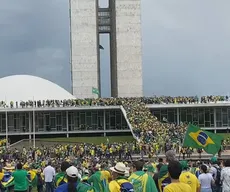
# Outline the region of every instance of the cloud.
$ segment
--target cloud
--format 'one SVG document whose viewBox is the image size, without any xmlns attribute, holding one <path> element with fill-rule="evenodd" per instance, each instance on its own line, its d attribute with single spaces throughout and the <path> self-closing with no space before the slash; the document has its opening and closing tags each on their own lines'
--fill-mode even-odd
<svg viewBox="0 0 230 192">
<path fill-rule="evenodd" d="M 228 9 L 230 5 L 228 0 L 219 1 L 209 0 L 195 0 L 191 1 L 177 0 L 170 1 L 148 0 L 142 0 L 142 24 L 143 46 L 143 68 L 144 90 L 145 95 L 194 95 L 217 94 L 225 94 L 229 91 L 228 78 L 229 64 L 230 56 L 229 52 L 230 48 L 230 14 Z M 41 0 L 37 1 L 25 0 L 16 1 L 14 0 L 2 0 L 0 8 L 0 55 L 1 59 L 0 72 L 0 77 L 15 74 L 26 74 L 37 75 L 52 81 L 60 85 L 70 91 L 71 85 L 69 57 L 70 53 L 69 34 L 69 8 L 68 1 L 58 0 Z M 101 53 L 102 70 L 105 74 L 109 72 L 109 55 L 108 51 L 109 47 L 107 37 L 102 37 L 101 42 L 106 49 Z M 109 94 L 110 85 L 108 86 L 109 77 L 104 77 L 103 85 L 105 96 Z M 102 1 L 101 6 L 107 5 L 105 1 Z"/>
<path fill-rule="evenodd" d="M 23 0 L 18 1 L 10 0 L 1 0 L 0 15 L 1 13 L 0 22 L 0 55 L 2 64 L 0 66 L 1 76 L 5 76 L 15 74 L 26 74 L 37 75 L 52 81 L 56 83 L 70 91 L 71 84 L 70 80 L 69 49 L 69 9 L 67 1 L 57 0 L 48 0 L 50 1 L 42 0 L 37 1 Z"/>
</svg>

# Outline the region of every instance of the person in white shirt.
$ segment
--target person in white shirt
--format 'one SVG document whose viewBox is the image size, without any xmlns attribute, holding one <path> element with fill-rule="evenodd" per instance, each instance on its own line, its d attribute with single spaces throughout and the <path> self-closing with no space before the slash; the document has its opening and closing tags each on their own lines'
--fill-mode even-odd
<svg viewBox="0 0 230 192">
<path fill-rule="evenodd" d="M 200 187 L 200 191 L 203 192 L 212 192 L 212 188 L 211 187 L 213 183 L 214 185 L 214 180 L 211 174 L 209 172 L 208 174 L 208 169 L 207 165 L 201 165 L 201 173 L 198 178 L 200 182 L 201 186 Z"/>
<path fill-rule="evenodd" d="M 230 192 L 230 159 L 227 159 L 224 163 L 224 167 L 221 172 L 221 180 L 223 184 L 222 187 L 222 192 Z"/>
<path fill-rule="evenodd" d="M 55 169 L 51 166 L 51 162 L 48 162 L 48 166 L 44 168 L 46 169 L 43 170 L 44 177 L 45 177 L 46 188 L 46 192 L 54 192 L 54 183 L 53 185 L 55 175 L 56 173 L 55 174 Z"/>
</svg>

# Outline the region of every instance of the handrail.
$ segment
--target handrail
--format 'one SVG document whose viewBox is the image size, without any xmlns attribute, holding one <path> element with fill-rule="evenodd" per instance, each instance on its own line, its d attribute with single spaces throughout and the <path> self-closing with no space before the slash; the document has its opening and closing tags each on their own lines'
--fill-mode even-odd
<svg viewBox="0 0 230 192">
<path fill-rule="evenodd" d="M 9 148 L 10 148 L 18 144 L 27 140 L 29 139 L 23 139 L 18 141 L 14 143 L 13 142 L 10 146 L 9 144 Z"/>
</svg>

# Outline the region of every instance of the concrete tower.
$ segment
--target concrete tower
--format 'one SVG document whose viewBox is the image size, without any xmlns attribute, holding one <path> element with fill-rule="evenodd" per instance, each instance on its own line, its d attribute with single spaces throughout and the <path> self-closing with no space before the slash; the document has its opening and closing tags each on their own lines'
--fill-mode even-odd
<svg viewBox="0 0 230 192">
<path fill-rule="evenodd" d="M 100 91 L 100 59 L 99 38 L 99 34 L 104 33 L 108 33 L 110 36 L 111 86 L 111 97 L 131 97 L 142 96 L 143 92 L 142 71 L 142 52 L 141 29 L 141 0 L 109 0 L 109 4 L 108 8 L 99 8 L 98 4 L 98 0 L 70 0 L 70 15 L 71 37 L 71 59 L 72 89 L 73 95 L 79 98 L 91 98 L 96 96 L 92 92 L 92 87 L 98 88 Z"/>
</svg>

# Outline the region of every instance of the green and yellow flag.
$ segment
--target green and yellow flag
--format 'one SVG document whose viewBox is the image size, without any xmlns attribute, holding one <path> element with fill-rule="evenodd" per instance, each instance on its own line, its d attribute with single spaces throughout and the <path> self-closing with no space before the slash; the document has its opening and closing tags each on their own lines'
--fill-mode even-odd
<svg viewBox="0 0 230 192">
<path fill-rule="evenodd" d="M 99 95 L 100 94 L 99 89 L 98 89 L 94 87 L 92 87 L 92 93 L 95 94 Z"/>
<path fill-rule="evenodd" d="M 222 136 L 206 131 L 201 130 L 200 128 L 190 124 L 191 125 L 188 125 L 186 134 L 184 140 L 183 147 L 189 147 L 201 149 L 201 148 L 205 150 L 207 153 L 215 155 L 220 150 L 222 141 L 223 140 Z"/>
</svg>

